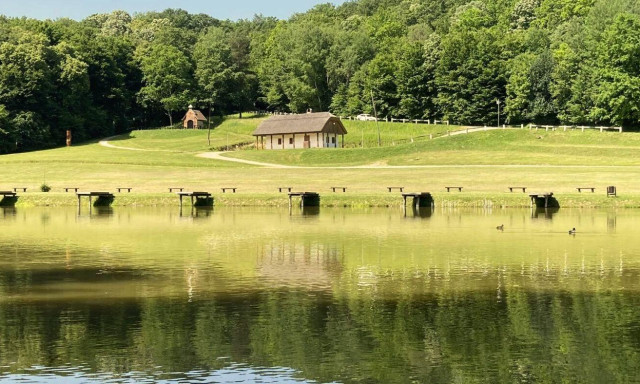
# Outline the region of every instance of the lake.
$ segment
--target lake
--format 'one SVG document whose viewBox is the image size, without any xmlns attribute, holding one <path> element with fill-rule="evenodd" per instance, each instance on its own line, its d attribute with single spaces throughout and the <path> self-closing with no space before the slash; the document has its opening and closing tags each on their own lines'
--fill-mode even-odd
<svg viewBox="0 0 640 384">
<path fill-rule="evenodd" d="M 405 213 L 397 209 L 322 209 L 307 211 L 267 208 L 220 208 L 181 212 L 176 208 L 118 208 L 79 213 L 75 208 L 0 208 L 0 383 L 98 383 L 145 382 L 178 383 L 241 382 L 268 383 L 640 383 L 640 211 L 569 210 L 535 212 L 519 209 L 467 210 L 445 209 Z"/>
</svg>

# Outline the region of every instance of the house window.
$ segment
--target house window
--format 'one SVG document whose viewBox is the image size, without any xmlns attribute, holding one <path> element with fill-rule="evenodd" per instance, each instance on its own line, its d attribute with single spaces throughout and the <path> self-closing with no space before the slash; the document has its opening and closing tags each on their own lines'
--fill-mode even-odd
<svg viewBox="0 0 640 384">
<path fill-rule="evenodd" d="M 336 144 L 336 137 L 332 137 L 331 142 L 333 143 L 331 144 Z"/>
<path fill-rule="evenodd" d="M 289 138 L 289 144 L 292 145 L 293 145 L 294 141 L 293 138 Z"/>
<path fill-rule="evenodd" d="M 282 139 L 280 138 L 278 138 L 278 145 L 282 145 Z"/>
</svg>

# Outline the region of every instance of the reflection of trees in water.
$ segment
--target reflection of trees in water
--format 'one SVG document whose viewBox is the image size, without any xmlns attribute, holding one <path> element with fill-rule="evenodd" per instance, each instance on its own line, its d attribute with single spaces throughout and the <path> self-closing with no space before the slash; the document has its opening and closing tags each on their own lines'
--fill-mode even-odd
<svg viewBox="0 0 640 384">
<path fill-rule="evenodd" d="M 58 366 L 71 361 L 86 365 L 95 371 L 122 373 L 133 371 L 154 372 L 159 365 L 163 372 L 184 372 L 197 369 L 210 370 L 220 368 L 232 361 L 267 367 L 293 367 L 306 379 L 349 382 L 559 382 L 630 382 L 637 378 L 637 367 L 640 362 L 640 338 L 636 331 L 640 315 L 635 309 L 640 303 L 640 296 L 620 290 L 597 290 L 587 293 L 579 289 L 556 291 L 541 286 L 527 287 L 525 280 L 510 285 L 506 276 L 501 300 L 497 300 L 494 287 L 469 291 L 419 289 L 434 283 L 425 277 L 402 278 L 390 277 L 389 285 L 404 284 L 391 296 L 389 286 L 381 285 L 375 295 L 355 288 L 355 292 L 333 292 L 283 288 L 240 295 L 222 295 L 206 301 L 188 303 L 184 300 L 152 299 L 141 301 L 59 304 L 3 303 L 0 312 L 0 362 L 4 367 L 17 360 L 10 370 L 15 371 L 35 365 Z M 463 284 L 453 279 L 442 285 Z M 495 284 L 497 273 L 488 277 Z"/>
</svg>

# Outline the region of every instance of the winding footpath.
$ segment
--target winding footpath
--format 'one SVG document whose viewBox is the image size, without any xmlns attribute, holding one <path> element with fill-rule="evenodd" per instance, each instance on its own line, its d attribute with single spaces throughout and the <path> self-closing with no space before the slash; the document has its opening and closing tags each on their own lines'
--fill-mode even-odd
<svg viewBox="0 0 640 384">
<path fill-rule="evenodd" d="M 194 154 L 196 157 L 244 164 L 268 168 L 291 169 L 408 169 L 463 168 L 536 168 L 540 165 L 399 165 L 397 166 L 374 164 L 355 166 L 297 166 L 268 163 L 242 159 L 224 156 L 225 153 L 233 153 L 232 152 L 207 152 Z M 151 152 L 170 152 L 175 153 L 180 151 L 173 151 L 157 149 L 144 149 L 113 145 L 109 141 L 119 136 L 112 136 L 99 141 L 100 146 L 114 149 Z M 435 138 L 432 140 L 442 139 L 453 136 L 491 130 L 506 129 L 518 129 L 516 128 L 482 127 L 469 127 L 467 128 L 451 132 L 447 135 L 443 135 Z M 599 165 L 601 166 L 587 165 L 545 165 L 545 167 L 550 168 L 611 168 L 620 166 Z"/>
</svg>

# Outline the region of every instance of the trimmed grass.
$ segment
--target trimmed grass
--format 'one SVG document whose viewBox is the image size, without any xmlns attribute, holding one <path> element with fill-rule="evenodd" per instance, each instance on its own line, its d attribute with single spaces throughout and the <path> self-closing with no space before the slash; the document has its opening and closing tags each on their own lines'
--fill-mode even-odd
<svg viewBox="0 0 640 384">
<path fill-rule="evenodd" d="M 465 165 L 469 164 L 488 165 L 640 165 L 640 133 L 588 132 L 571 131 L 567 132 L 554 132 L 519 130 L 494 130 L 485 132 L 479 132 L 378 148 L 346 148 L 338 150 L 317 149 L 307 150 L 240 151 L 227 154 L 232 157 L 277 164 L 308 166 L 348 166 L 374 164 L 379 165 L 409 166 L 418 165 Z"/>
<path fill-rule="evenodd" d="M 207 129 L 201 129 L 197 130 L 177 128 L 133 131 L 129 134 L 116 137 L 110 140 L 114 145 L 131 148 L 150 150 L 158 150 L 178 152 L 202 152 L 210 150 L 220 150 L 224 148 L 247 143 L 254 144 L 256 139 L 252 134 L 259 124 L 268 117 L 245 114 L 241 120 L 236 116 L 228 116 L 211 130 L 211 145 L 208 145 L 207 134 Z M 429 136 L 437 137 L 445 135 L 447 131 L 461 129 L 459 126 L 433 125 L 420 124 L 379 122 L 380 136 L 384 146 L 391 146 L 404 143 L 409 143 L 413 140 L 428 140 Z M 378 133 L 378 127 L 375 122 L 343 120 L 343 122 L 349 134 L 345 135 L 345 148 L 361 148 L 364 141 L 364 148 L 370 148 L 377 147 Z"/>
<path fill-rule="evenodd" d="M 563 207 L 640 207 L 640 133 L 554 132 L 519 130 L 499 130 L 461 135 L 379 148 L 356 148 L 313 150 L 263 151 L 248 150 L 232 152 L 229 156 L 268 162 L 308 166 L 288 169 L 264 168 L 237 163 L 199 158 L 194 154 L 206 151 L 206 130 L 155 130 L 136 132 L 111 144 L 144 150 L 126 150 L 102 147 L 96 143 L 29 153 L 0 156 L 0 191 L 17 187 L 29 187 L 29 193 L 22 193 L 17 205 L 76 205 L 75 195 L 61 191 L 65 187 L 77 187 L 83 190 L 114 190 L 118 187 L 133 187 L 132 194 L 118 194 L 114 205 L 177 205 L 177 196 L 168 193 L 169 186 L 213 192 L 217 205 L 288 205 L 286 194 L 277 192 L 277 187 L 320 192 L 324 206 L 400 206 L 402 199 L 399 193 L 387 193 L 386 186 L 404 186 L 406 192 L 432 191 L 439 206 L 469 206 L 474 207 L 529 206 L 527 194 L 506 192 L 508 186 L 527 186 L 529 192 L 554 191 Z M 235 133 L 237 142 L 242 142 L 259 123 L 260 118 L 229 118 L 212 132 L 212 139 L 219 143 Z M 408 166 L 404 168 L 344 168 L 344 166 L 375 164 Z M 620 197 L 606 199 L 606 185 L 617 185 Z M 36 192 L 43 181 L 53 187 L 51 194 Z M 463 192 L 445 193 L 444 186 L 464 186 Z M 596 187 L 596 193 L 577 193 L 575 187 Z M 238 194 L 222 194 L 220 187 L 238 187 Z M 347 193 L 331 193 L 331 186 L 347 187 Z M 370 122 L 348 122 L 370 126 L 370 133 L 376 135 L 375 124 Z M 413 126 L 408 129 L 440 129 L 444 126 Z"/>
</svg>

